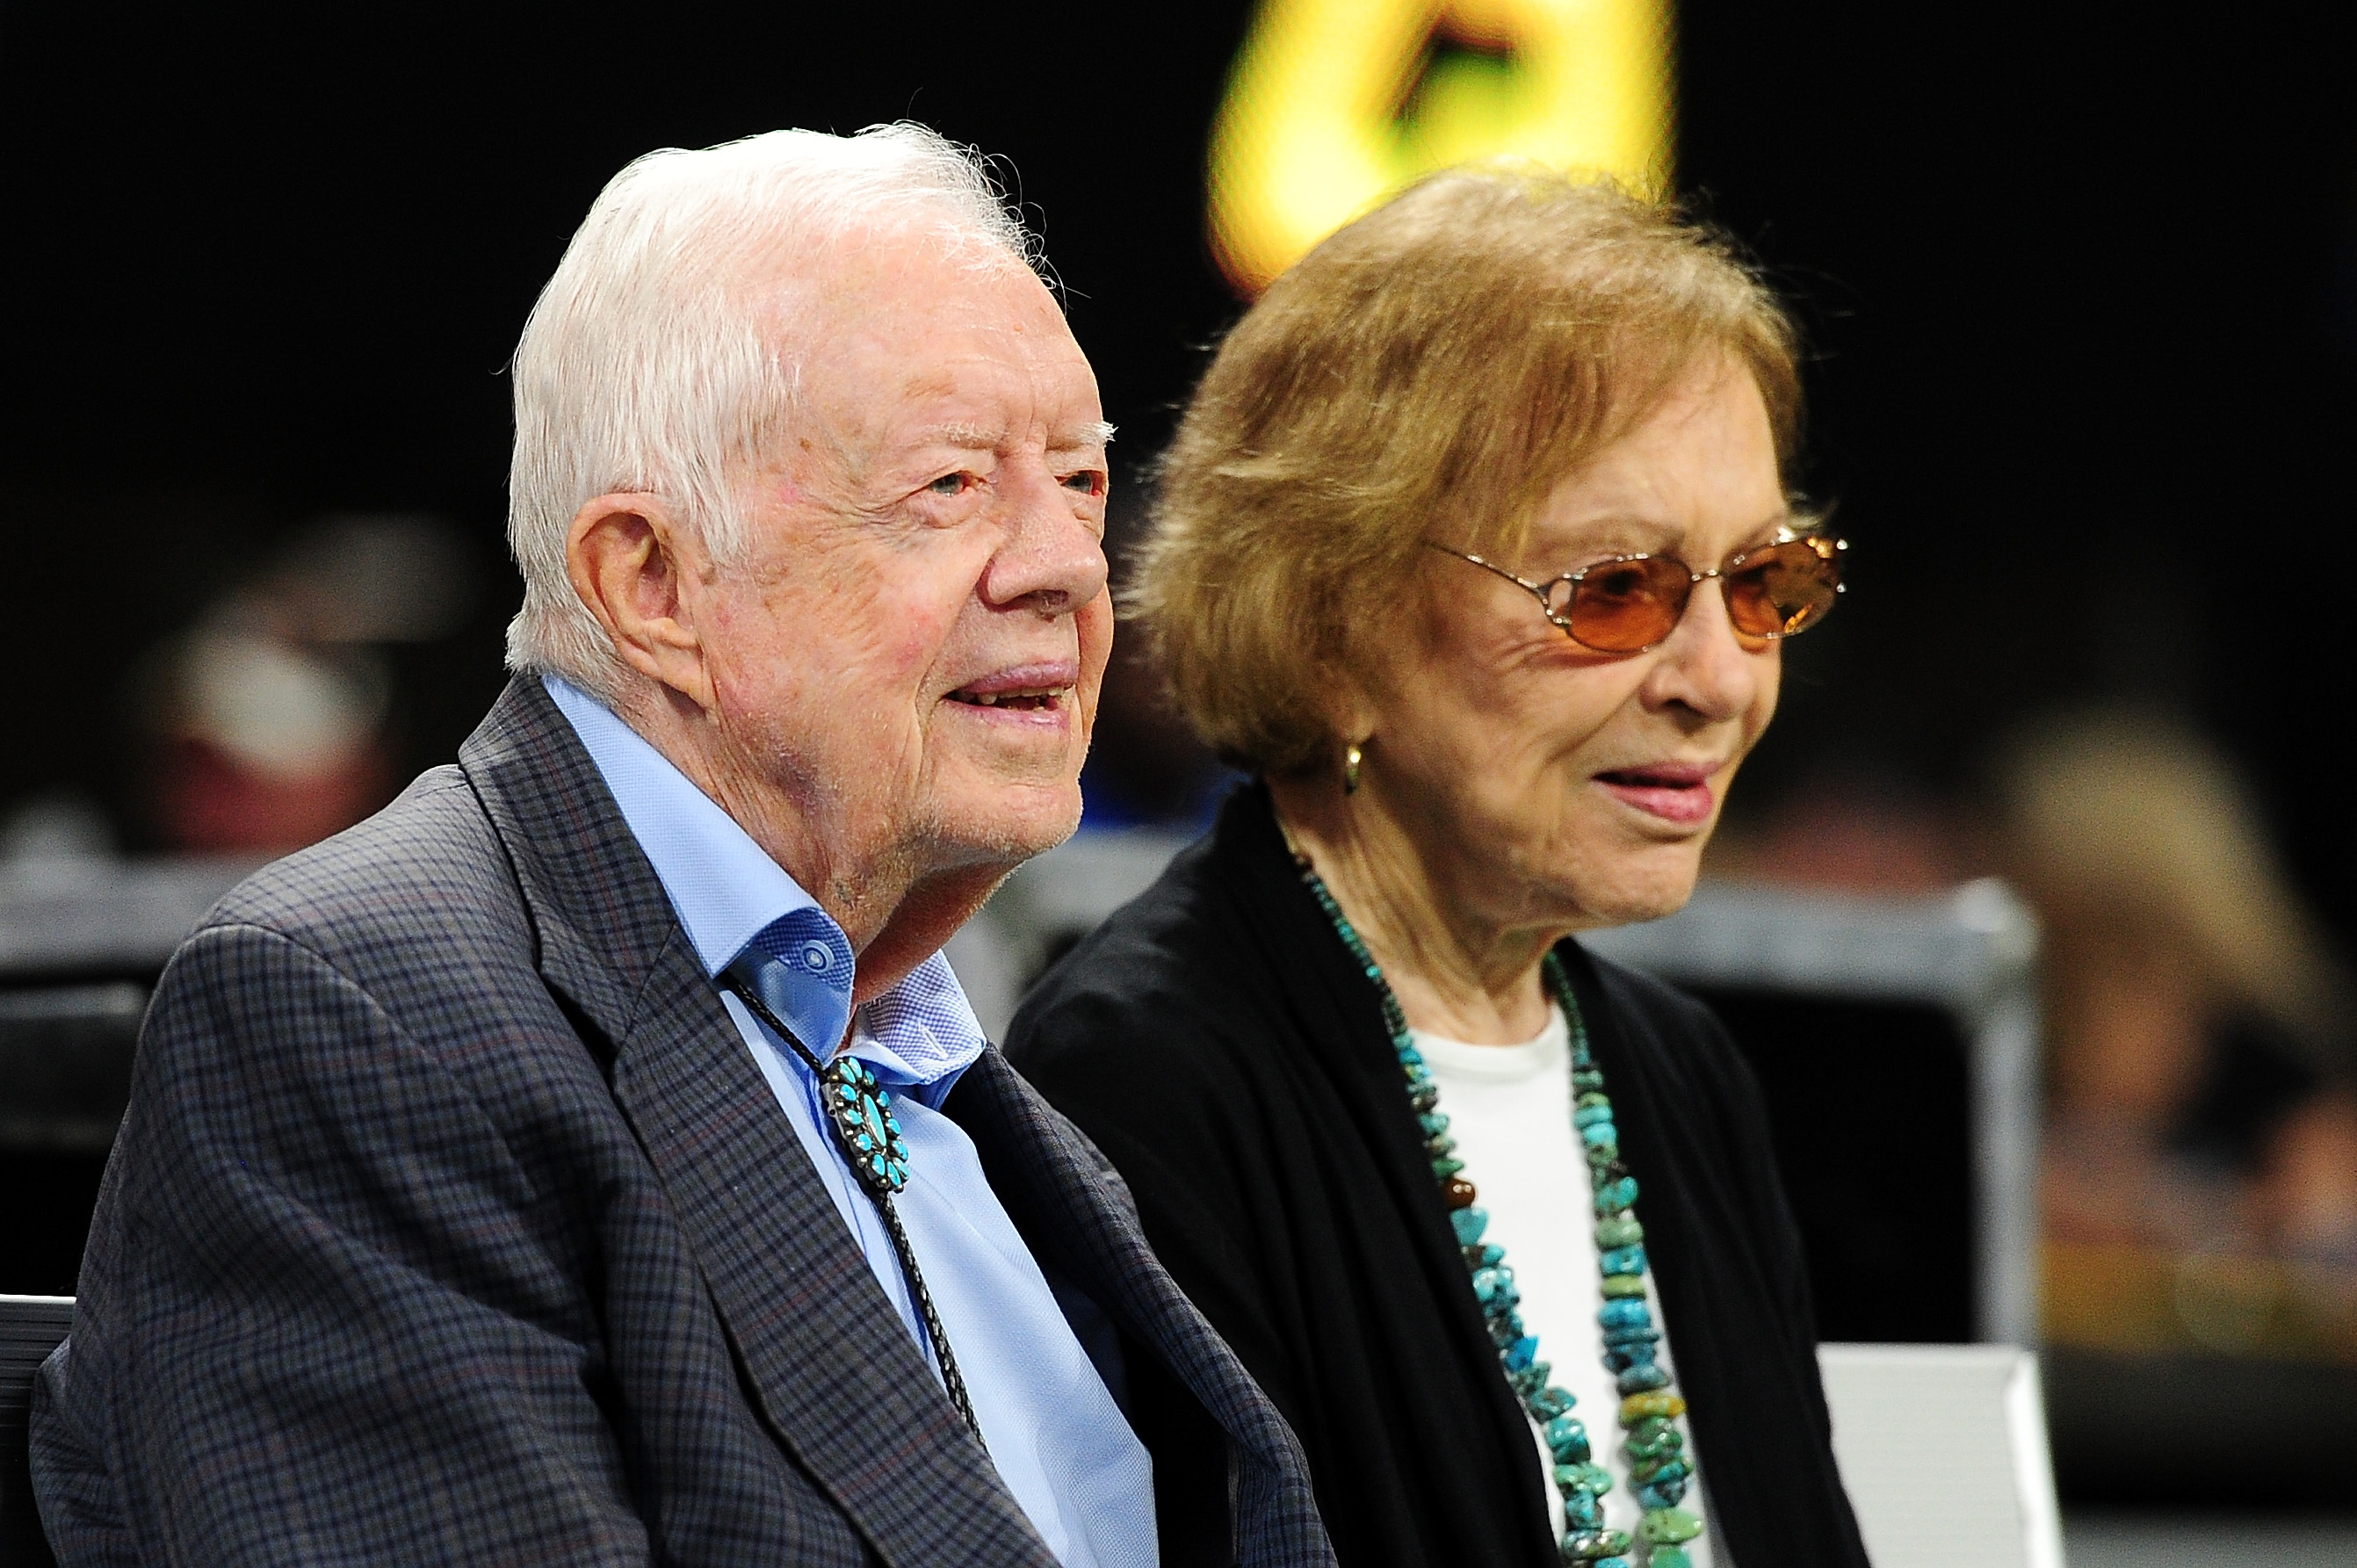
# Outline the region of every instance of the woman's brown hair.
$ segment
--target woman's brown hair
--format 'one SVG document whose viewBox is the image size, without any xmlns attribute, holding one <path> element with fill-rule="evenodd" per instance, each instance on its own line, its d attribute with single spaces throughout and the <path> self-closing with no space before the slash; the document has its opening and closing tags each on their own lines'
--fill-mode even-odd
<svg viewBox="0 0 2357 1568">
<path fill-rule="evenodd" d="M 1161 469 L 1153 526 L 1137 557 L 1129 597 L 1182 711 L 1203 739 L 1231 763 L 1283 773 L 1331 765 L 1336 747 L 1320 688 L 1414 604 L 1421 540 L 1442 532 L 1458 547 L 1513 559 L 1539 502 L 1589 456 L 1643 419 L 1690 366 L 1712 353 L 1727 354 L 1757 381 L 1783 463 L 1797 445 L 1801 397 L 1793 328 L 1776 297 L 1716 232 L 1616 188 L 1526 166 L 1463 167 L 1425 179 L 1331 236 L 1276 281 L 1229 334 L 1195 393 Z"/>
</svg>

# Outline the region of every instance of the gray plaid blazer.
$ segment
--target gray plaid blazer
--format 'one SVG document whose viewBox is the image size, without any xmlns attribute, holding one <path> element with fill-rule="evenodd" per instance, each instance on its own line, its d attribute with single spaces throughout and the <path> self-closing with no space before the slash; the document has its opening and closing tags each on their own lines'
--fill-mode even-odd
<svg viewBox="0 0 2357 1568">
<path fill-rule="evenodd" d="M 47 1530 L 64 1565 L 142 1563 L 959 1564 L 1054 1566 L 1052 1559 L 940 1390 L 813 1173 L 589 758 L 535 680 L 514 681 L 459 755 L 367 823 L 265 869 L 224 899 L 176 955 L 155 998 L 85 1259 L 71 1337 L 44 1368 L 34 1414 L 34 1473 Z M 1269 1568 L 1331 1564 L 1300 1452 L 1280 1416 L 1150 1253 L 1119 1177 L 992 1049 L 969 1071 L 946 1108 L 975 1140 L 995 1190 L 1048 1271 L 1093 1298 L 1122 1332 L 1132 1369 L 1170 1391 L 1200 1453 L 1154 1446 L 1166 1539 L 1211 1540 L 1206 1557 Z"/>
</svg>

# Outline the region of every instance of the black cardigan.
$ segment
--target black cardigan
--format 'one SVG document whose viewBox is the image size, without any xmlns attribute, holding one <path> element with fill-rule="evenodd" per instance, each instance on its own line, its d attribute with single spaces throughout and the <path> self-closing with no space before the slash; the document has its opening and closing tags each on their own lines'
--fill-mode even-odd
<svg viewBox="0 0 2357 1568">
<path fill-rule="evenodd" d="M 1291 1421 L 1307 1451 L 1320 1507 L 1343 1568 L 1555 1565 L 1542 1477 L 1524 1417 L 1501 1375 L 1404 1093 L 1377 996 L 1297 875 L 1261 787 L 1229 799 L 1212 832 L 1055 967 L 1017 1013 L 1006 1048 L 1018 1069 L 1098 1143 L 1129 1183 L 1159 1256 Z M 1559 950 L 1612 1094 L 1700 1463 L 1722 1563 L 1864 1567 L 1867 1560 L 1833 1457 L 1798 1238 L 1781 1190 L 1756 1081 L 1713 1015 L 1695 1000 L 1566 943 Z M 1614 1412 L 1582 1410 L 1607 1463 Z"/>
</svg>

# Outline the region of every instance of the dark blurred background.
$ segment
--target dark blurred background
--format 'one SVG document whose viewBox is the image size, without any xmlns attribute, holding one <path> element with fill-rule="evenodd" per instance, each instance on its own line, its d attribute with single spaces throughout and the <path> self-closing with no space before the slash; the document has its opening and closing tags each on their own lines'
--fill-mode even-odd
<svg viewBox="0 0 2357 1568">
<path fill-rule="evenodd" d="M 484 588 L 452 637 L 408 645 L 392 684 L 393 778 L 447 756 L 497 689 L 496 632 L 514 594 L 500 558 L 510 349 L 534 294 L 600 183 L 634 154 L 790 124 L 845 130 L 905 114 L 1002 155 L 1063 279 L 1129 461 L 1150 457 L 1236 299 L 1206 259 L 1201 183 L 1208 126 L 1249 13 L 1237 0 L 1174 7 L 858 5 L 163 5 L 16 0 L 0 13 L 0 135 L 5 138 L 0 430 L 22 663 L 0 701 L 0 810 L 67 792 L 96 803 L 124 843 L 156 843 L 161 829 L 134 763 L 137 663 L 324 514 L 423 513 L 444 519 L 478 561 Z M 1966 784 L 1983 747 L 2021 710 L 2076 695 L 2129 696 L 2180 708 L 2222 736 L 2247 768 L 2300 887 L 2344 940 L 2357 926 L 2357 823 L 2330 756 L 2350 666 L 2338 584 L 2357 380 L 2357 102 L 2329 5 L 2256 5 L 2196 27 L 2126 7 L 2004 4 L 1958 13 L 1831 0 L 1769 6 L 1690 0 L 1678 13 L 1677 187 L 1748 243 L 1800 300 L 1814 348 L 1811 488 L 1857 543 L 1851 604 L 1795 653 L 1788 708 L 1738 802 L 1756 814 L 1803 785 L 1847 772 L 1934 794 Z"/>
<path fill-rule="evenodd" d="M 1810 339 L 1811 453 L 1801 481 L 1856 544 L 1845 611 L 1790 652 L 1784 711 L 1738 793 L 1714 867 L 1720 875 L 1904 896 L 2009 872 L 2049 922 L 2050 1044 L 2050 1332 L 2065 1342 L 2357 1366 L 2357 1101 L 2348 1099 L 2347 960 L 2357 933 L 2357 817 L 2336 751 L 2352 705 L 2347 549 L 2357 394 L 2357 103 L 2338 7 L 2263 3 L 2195 19 L 2120 6 L 2001 4 L 1971 9 L 1688 0 L 1677 8 L 1675 188 L 1751 250 L 1796 303 Z M 909 116 L 991 152 L 1041 232 L 1120 434 L 1118 532 L 1136 525 L 1140 480 L 1217 336 L 1243 307 L 1205 243 L 1204 151 L 1250 5 L 917 6 L 130 4 L 12 0 L 0 12 L 1 483 L 19 663 L 0 698 L 1 936 L 20 943 L 5 981 L 84 986 L 55 1030 L 123 1028 L 141 1003 L 126 969 L 39 946 L 56 867 L 111 854 L 256 856 L 332 832 L 454 750 L 500 688 L 500 632 L 518 592 L 501 544 L 509 390 L 501 371 L 537 290 L 602 183 L 636 154 L 792 125 L 843 131 Z M 1214 776 L 1155 714 L 1148 672 L 1117 671 L 1089 798 L 1099 824 L 1192 821 Z M 80 1132 L 13 1134 L 0 1102 L 0 1192 L 74 1219 L 112 1128 L 100 1082 Z M 2321 1259 L 2330 1287 L 2295 1327 L 2252 1326 L 2247 1257 Z M 1863 1015 L 1803 1026 L 1725 998 L 1762 1060 L 1803 1033 L 1872 1071 L 1884 1025 Z M 2081 865 L 2072 804 L 2126 779 L 2103 818 L 2152 828 Z M 2099 981 L 2210 975 L 2122 1032 Z M 61 1220 L 45 1264 L 0 1289 L 70 1289 L 74 1224 Z M 1934 1284 L 1924 1321 L 1964 1324 L 1955 1283 Z M 2223 1273 L 2184 1272 L 2208 1238 L 2225 1237 Z M 2141 1115 L 2145 1144 L 2102 1141 Z"/>
</svg>

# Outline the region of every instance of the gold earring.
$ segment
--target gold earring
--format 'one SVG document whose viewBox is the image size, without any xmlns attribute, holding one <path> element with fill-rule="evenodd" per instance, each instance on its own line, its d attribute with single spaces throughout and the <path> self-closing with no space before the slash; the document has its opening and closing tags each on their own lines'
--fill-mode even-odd
<svg viewBox="0 0 2357 1568">
<path fill-rule="evenodd" d="M 1361 748 L 1356 744 L 1348 744 L 1345 750 L 1344 786 L 1346 795 L 1354 795 L 1360 788 L 1360 774 L 1362 757 Z"/>
</svg>

